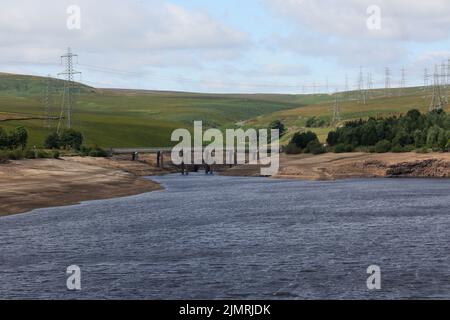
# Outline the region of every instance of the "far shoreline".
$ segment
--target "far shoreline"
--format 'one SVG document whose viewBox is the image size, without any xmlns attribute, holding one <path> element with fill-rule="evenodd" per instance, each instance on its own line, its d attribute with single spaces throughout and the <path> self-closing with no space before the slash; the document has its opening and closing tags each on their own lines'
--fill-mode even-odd
<svg viewBox="0 0 450 320">
<path fill-rule="evenodd" d="M 0 217 L 28 213 L 36 209 L 40 209 L 74 205 L 87 201 L 112 199 L 137 195 L 155 191 L 164 190 L 162 186 L 150 178 L 176 172 L 178 171 L 168 164 L 166 169 L 157 168 L 154 157 L 142 155 L 141 161 L 130 161 L 130 159 L 78 157 L 72 157 L 60 159 L 45 159 L 12 161 L 6 164 L 0 164 Z M 328 153 L 321 155 L 281 155 L 279 174 L 271 178 L 278 179 L 319 181 L 329 181 L 353 179 L 403 178 L 450 179 L 450 153 L 431 153 L 427 154 L 403 153 L 372 154 L 368 153 L 348 153 L 340 154 Z M 243 165 L 219 171 L 219 175 L 227 176 L 260 177 L 260 166 Z"/>
</svg>

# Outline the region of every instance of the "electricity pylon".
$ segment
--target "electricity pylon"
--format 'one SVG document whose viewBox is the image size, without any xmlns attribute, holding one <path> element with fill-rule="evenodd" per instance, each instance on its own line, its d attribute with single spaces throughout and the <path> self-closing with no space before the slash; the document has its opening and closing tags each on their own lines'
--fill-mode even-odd
<svg viewBox="0 0 450 320">
<path fill-rule="evenodd" d="M 389 89 L 391 88 L 391 73 L 389 68 L 386 68 L 385 71 L 385 95 L 388 96 L 390 95 Z"/>
<path fill-rule="evenodd" d="M 340 103 L 338 95 L 336 91 L 335 97 L 335 101 L 333 107 L 333 111 L 332 126 L 336 127 L 341 120 L 340 107 Z"/>
<path fill-rule="evenodd" d="M 49 74 L 47 78 L 46 84 L 43 91 L 43 101 L 45 117 L 45 121 L 44 126 L 49 129 L 52 125 L 52 112 L 51 103 L 52 105 L 51 96 L 52 92 L 51 81 L 51 77 Z"/>
<path fill-rule="evenodd" d="M 81 74 L 81 72 L 75 71 L 73 66 L 74 60 L 78 55 L 72 53 L 69 46 L 67 53 L 61 57 L 61 62 L 65 64 L 65 70 L 57 75 L 62 75 L 66 76 L 66 80 L 64 84 L 61 111 L 57 131 L 60 131 L 64 115 L 66 115 L 67 119 L 67 128 L 72 128 L 73 122 L 73 111 L 75 104 L 75 88 L 74 75 Z"/>
<path fill-rule="evenodd" d="M 444 100 L 442 96 L 440 80 L 441 75 L 439 74 L 439 70 L 437 65 L 435 68 L 434 78 L 433 91 L 432 99 L 430 107 L 430 111 L 441 110 L 442 110 L 445 104 Z"/>
<path fill-rule="evenodd" d="M 403 68 L 401 69 L 401 73 L 400 90 L 399 95 L 402 96 L 404 92 L 404 90 L 406 86 L 406 73 L 405 68 Z"/>
<path fill-rule="evenodd" d="M 367 96 L 366 97 L 366 92 L 364 86 L 364 82 L 363 69 L 364 68 L 360 67 L 360 71 L 358 83 L 359 99 L 359 103 L 366 104 Z"/>
</svg>

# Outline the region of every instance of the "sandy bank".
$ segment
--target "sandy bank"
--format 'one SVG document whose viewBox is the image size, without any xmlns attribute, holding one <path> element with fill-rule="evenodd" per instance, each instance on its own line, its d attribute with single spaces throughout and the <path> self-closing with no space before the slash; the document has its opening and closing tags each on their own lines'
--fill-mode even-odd
<svg viewBox="0 0 450 320">
<path fill-rule="evenodd" d="M 291 178 L 309 180 L 329 180 L 351 178 L 392 177 L 413 177 L 436 178 L 450 178 L 450 153 L 432 153 L 428 154 L 406 153 L 390 153 L 382 154 L 352 153 L 338 154 L 330 153 L 318 156 L 306 155 L 281 155 L 279 174 L 274 178 Z M 222 174 L 226 175 L 249 176 L 255 176 L 259 175 L 259 167 L 255 166 L 241 166 L 230 169 Z"/>
<path fill-rule="evenodd" d="M 161 189 L 157 183 L 142 178 L 142 176 L 156 175 L 166 173 L 147 164 L 117 159 L 89 158 L 74 157 L 59 160 L 53 159 L 48 159 L 13 161 L 6 164 L 0 164 L 0 216 L 26 212 L 39 208 L 76 204 L 82 201 L 113 198 L 117 197 L 134 195 Z"/>
</svg>

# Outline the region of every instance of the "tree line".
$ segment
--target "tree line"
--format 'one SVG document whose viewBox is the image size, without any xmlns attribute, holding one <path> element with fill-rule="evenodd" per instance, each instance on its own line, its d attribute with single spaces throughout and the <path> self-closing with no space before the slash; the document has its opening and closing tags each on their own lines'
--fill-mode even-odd
<svg viewBox="0 0 450 320">
<path fill-rule="evenodd" d="M 28 134 L 27 130 L 23 127 L 19 127 L 11 131 L 8 131 L 1 127 L 0 128 L 0 150 L 6 150 L 25 149 L 28 141 Z"/>
<path fill-rule="evenodd" d="M 328 134 L 327 143 L 329 146 L 339 150 L 352 151 L 359 147 L 367 147 L 369 151 L 376 152 L 405 152 L 415 150 L 420 150 L 431 149 L 434 151 L 448 151 L 450 144 L 450 115 L 441 110 L 434 111 L 422 114 L 419 110 L 413 109 L 404 115 L 398 116 L 392 116 L 385 118 L 370 118 L 367 120 L 360 120 L 347 122 L 344 126 Z"/>
<path fill-rule="evenodd" d="M 286 149 L 286 153 L 291 154 L 302 153 L 309 153 L 318 154 L 330 151 L 338 153 L 346 152 L 361 151 L 376 152 L 380 153 L 387 152 L 409 152 L 414 150 L 426 152 L 430 149 L 434 151 L 450 151 L 450 115 L 442 110 L 433 111 L 428 113 L 422 113 L 418 110 L 414 109 L 403 115 L 376 118 L 372 117 L 366 120 L 361 119 L 347 122 L 342 126 L 333 131 L 329 132 L 326 145 L 321 144 L 316 134 L 311 131 L 295 133 Z"/>
</svg>

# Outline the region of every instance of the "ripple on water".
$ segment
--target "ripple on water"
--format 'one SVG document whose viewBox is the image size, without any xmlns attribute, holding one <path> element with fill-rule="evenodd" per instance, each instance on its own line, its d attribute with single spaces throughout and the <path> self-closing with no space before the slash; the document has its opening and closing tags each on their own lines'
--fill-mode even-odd
<svg viewBox="0 0 450 320">
<path fill-rule="evenodd" d="M 448 208 L 450 201 L 449 182 L 445 180 L 346 180 L 334 182 L 312 182 L 192 175 L 188 177 L 174 175 L 156 178 L 167 190 L 127 198 L 88 202 L 75 206 L 37 210 L 32 213 L 0 218 L 0 264 L 0 297 L 12 299 L 23 298 L 57 298 L 192 299 L 223 298 L 227 299 L 406 298 L 450 298 L 450 259 L 448 253 L 450 220 Z M 74 263 L 82 268 L 82 291 L 76 294 L 66 291 L 66 267 Z M 382 268 L 383 288 L 377 292 L 368 292 L 366 287 L 367 267 L 374 264 Z"/>
</svg>

